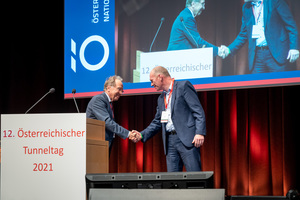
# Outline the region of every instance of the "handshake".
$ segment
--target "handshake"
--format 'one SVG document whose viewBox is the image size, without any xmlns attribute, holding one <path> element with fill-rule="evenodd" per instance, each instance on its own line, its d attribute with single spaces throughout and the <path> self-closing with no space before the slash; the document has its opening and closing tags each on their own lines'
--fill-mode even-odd
<svg viewBox="0 0 300 200">
<path fill-rule="evenodd" d="M 223 59 L 225 59 L 230 53 L 230 51 L 228 47 L 224 45 L 220 45 L 222 46 L 218 47 L 218 56 L 222 58 Z"/>
<path fill-rule="evenodd" d="M 130 131 L 128 139 L 129 138 L 132 142 L 136 143 L 139 142 L 142 138 L 142 137 L 141 133 L 135 130 L 131 130 L 133 131 Z"/>
</svg>

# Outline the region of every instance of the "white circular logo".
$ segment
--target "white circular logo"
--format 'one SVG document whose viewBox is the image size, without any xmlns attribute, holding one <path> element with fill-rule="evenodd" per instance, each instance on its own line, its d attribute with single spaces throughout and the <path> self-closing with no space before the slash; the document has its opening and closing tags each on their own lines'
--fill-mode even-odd
<svg viewBox="0 0 300 200">
<path fill-rule="evenodd" d="M 83 66 L 87 69 L 91 71 L 95 71 L 101 69 L 106 63 L 108 59 L 109 55 L 109 46 L 106 40 L 102 37 L 97 35 L 93 35 L 93 36 L 88 37 L 82 44 L 80 48 L 79 57 L 80 55 L 80 60 Z M 102 59 L 98 64 L 92 65 L 87 62 L 85 58 L 85 50 L 88 44 L 95 41 L 98 42 L 103 45 L 104 51 L 104 55 Z"/>
</svg>

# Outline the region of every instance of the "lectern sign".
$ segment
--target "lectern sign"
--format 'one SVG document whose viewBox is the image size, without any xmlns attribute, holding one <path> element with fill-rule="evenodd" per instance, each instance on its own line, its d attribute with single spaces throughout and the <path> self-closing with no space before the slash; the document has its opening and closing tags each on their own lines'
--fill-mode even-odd
<svg viewBox="0 0 300 200">
<path fill-rule="evenodd" d="M 152 69 L 157 66 L 163 66 L 167 69 L 171 76 L 177 80 L 184 79 L 193 79 L 213 77 L 213 48 L 200 48 L 198 49 L 191 49 L 171 51 L 149 52 L 150 53 L 137 52 L 138 56 L 137 60 L 139 60 L 137 67 L 134 74 L 135 76 L 135 82 L 149 82 L 149 76 Z"/>
<path fill-rule="evenodd" d="M 85 174 L 86 146 L 86 114 L 28 114 L 26 115 L 1 115 L 1 141 L 2 145 L 1 156 L 1 199 L 47 199 L 51 200 L 68 199 L 85 199 L 85 182 L 84 178 Z"/>
</svg>

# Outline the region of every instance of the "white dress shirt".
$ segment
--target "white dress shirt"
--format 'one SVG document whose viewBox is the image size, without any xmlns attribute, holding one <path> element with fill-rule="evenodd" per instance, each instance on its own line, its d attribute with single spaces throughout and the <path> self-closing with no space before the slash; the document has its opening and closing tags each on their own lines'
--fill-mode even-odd
<svg viewBox="0 0 300 200">
<path fill-rule="evenodd" d="M 256 25 L 260 26 L 262 30 L 260 33 L 259 38 L 256 39 L 256 46 L 260 47 L 265 46 L 267 46 L 267 42 L 265 37 L 265 33 L 264 16 L 264 7 L 262 2 L 258 3 L 260 4 L 253 5 L 254 14 L 255 18 Z"/>
</svg>

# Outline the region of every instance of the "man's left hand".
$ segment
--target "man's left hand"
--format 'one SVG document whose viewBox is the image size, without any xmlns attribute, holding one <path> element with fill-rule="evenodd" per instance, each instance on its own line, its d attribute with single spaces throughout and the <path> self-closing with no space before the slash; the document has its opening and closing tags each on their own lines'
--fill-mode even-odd
<svg viewBox="0 0 300 200">
<path fill-rule="evenodd" d="M 294 62 L 299 58 L 299 50 L 295 49 L 290 49 L 288 55 L 287 60 L 288 58 L 289 62 L 293 63 Z"/>
<path fill-rule="evenodd" d="M 202 135 L 198 134 L 196 134 L 192 142 L 196 148 L 198 148 L 204 144 L 204 138 L 206 138 Z"/>
</svg>

